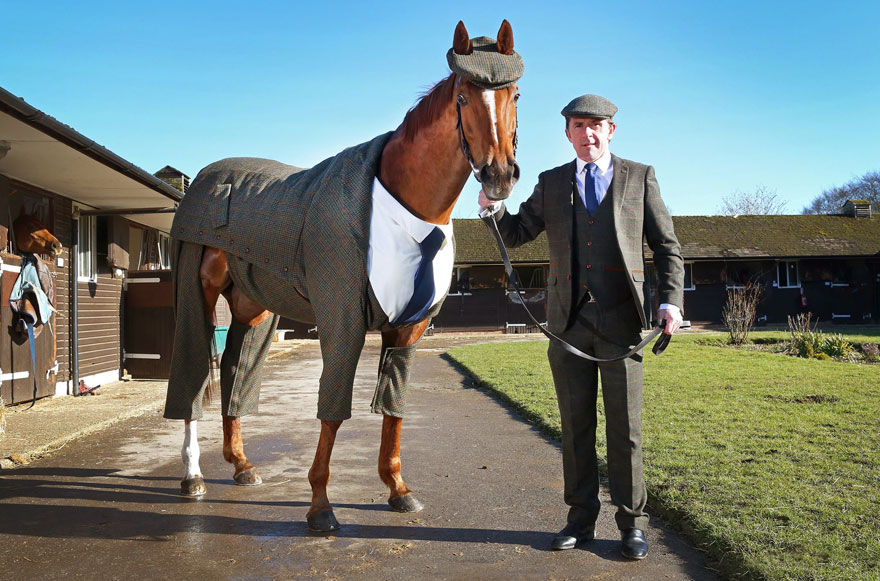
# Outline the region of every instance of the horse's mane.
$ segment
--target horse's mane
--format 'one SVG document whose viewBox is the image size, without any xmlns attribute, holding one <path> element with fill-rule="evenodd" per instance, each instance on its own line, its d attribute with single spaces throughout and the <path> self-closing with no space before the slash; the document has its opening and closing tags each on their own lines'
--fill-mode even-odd
<svg viewBox="0 0 880 581">
<path fill-rule="evenodd" d="M 404 130 L 405 141 L 413 141 L 417 133 L 434 122 L 440 117 L 451 100 L 455 85 L 455 73 L 440 81 L 423 94 L 417 104 L 408 111 L 401 125 Z"/>
</svg>

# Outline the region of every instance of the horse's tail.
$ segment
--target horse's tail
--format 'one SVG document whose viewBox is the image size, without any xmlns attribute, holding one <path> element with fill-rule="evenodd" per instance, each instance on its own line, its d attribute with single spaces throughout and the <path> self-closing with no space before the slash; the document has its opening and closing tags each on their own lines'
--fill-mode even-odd
<svg viewBox="0 0 880 581">
<path fill-rule="evenodd" d="M 206 407 L 210 405 L 216 396 L 218 389 L 218 382 L 215 376 L 215 368 L 219 368 L 220 357 L 218 353 L 216 334 L 212 334 L 210 345 L 210 354 L 207 385 L 202 398 L 202 408 Z"/>
</svg>

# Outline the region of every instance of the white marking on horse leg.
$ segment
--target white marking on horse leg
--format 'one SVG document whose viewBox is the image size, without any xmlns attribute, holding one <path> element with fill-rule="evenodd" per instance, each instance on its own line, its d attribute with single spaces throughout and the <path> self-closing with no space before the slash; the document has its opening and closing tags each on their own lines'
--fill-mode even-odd
<svg viewBox="0 0 880 581">
<path fill-rule="evenodd" d="M 189 480 L 193 478 L 202 476 L 199 464 L 200 455 L 200 451 L 197 439 L 197 420 L 185 421 L 185 436 L 181 454 L 185 470 L 184 480 Z"/>
<path fill-rule="evenodd" d="M 490 115 L 494 141 L 495 144 L 498 144 L 497 118 L 495 98 L 495 91 L 487 89 L 482 91 L 482 97 L 486 105 Z"/>
</svg>

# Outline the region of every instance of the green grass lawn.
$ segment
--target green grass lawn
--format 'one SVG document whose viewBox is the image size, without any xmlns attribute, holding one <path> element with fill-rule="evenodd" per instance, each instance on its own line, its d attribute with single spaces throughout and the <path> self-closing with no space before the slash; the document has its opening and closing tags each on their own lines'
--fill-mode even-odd
<svg viewBox="0 0 880 581">
<path fill-rule="evenodd" d="M 880 366 L 800 359 L 780 354 L 701 344 L 706 335 L 678 335 L 660 358 L 646 350 L 643 425 L 645 466 L 652 511 L 678 524 L 732 577 L 783 579 L 880 579 L 880 379 Z M 453 348 L 449 354 L 484 384 L 558 439 L 559 417 L 546 354 L 547 341 L 493 344 Z M 878 342 L 876 333 L 852 338 L 858 342 Z M 604 427 L 601 417 L 597 436 L 604 455 Z M 759 333 L 756 338 L 785 337 L 785 333 Z"/>
</svg>

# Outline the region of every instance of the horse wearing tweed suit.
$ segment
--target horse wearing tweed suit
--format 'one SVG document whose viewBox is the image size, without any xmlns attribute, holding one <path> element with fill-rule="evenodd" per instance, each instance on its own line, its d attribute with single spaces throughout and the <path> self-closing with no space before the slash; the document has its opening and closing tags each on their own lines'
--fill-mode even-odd
<svg viewBox="0 0 880 581">
<path fill-rule="evenodd" d="M 401 322 L 401 317 L 388 317 L 371 284 L 367 258 L 371 243 L 371 214 L 379 211 L 370 190 L 378 182 L 408 213 L 434 230 L 449 224 L 453 207 L 472 171 L 491 198 L 506 199 L 520 174 L 515 158 L 517 81 L 522 73 L 522 61 L 513 48 L 512 29 L 505 19 L 495 40 L 485 37 L 471 39 L 460 21 L 447 58 L 453 73 L 424 96 L 395 131 L 344 151 L 308 170 L 255 158 L 235 158 L 213 163 L 200 172 L 178 209 L 172 230 L 176 320 L 175 340 L 165 417 L 187 420 L 183 456 L 186 472 L 180 491 L 187 496 L 202 495 L 206 489 L 198 464 L 196 421 L 201 415 L 201 400 L 210 381 L 209 360 L 212 310 L 222 293 L 234 314 L 220 373 L 225 458 L 234 465 L 234 481 L 245 486 L 262 483 L 243 451 L 240 417 L 255 410 L 262 366 L 279 316 L 317 324 L 324 366 L 319 387 L 320 436 L 309 479 L 314 497 L 306 517 L 310 530 L 324 532 L 339 528 L 327 495 L 330 458 L 337 430 L 350 413 L 354 374 L 367 330 L 381 330 L 382 340 L 379 379 L 371 410 L 384 415 L 378 465 L 380 478 L 390 488 L 389 505 L 400 512 L 422 509 L 400 474 L 400 443 L 404 393 L 415 345 L 443 300 Z"/>
</svg>

